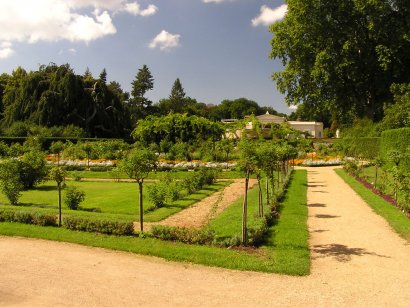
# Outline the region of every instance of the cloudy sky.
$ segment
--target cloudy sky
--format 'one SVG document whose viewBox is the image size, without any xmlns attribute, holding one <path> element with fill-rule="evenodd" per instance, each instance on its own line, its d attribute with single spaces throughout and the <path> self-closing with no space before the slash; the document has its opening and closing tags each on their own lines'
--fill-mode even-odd
<svg viewBox="0 0 410 307">
<path fill-rule="evenodd" d="M 69 63 L 77 74 L 83 74 L 88 66 L 95 77 L 106 67 L 108 81 L 117 80 L 126 91 L 130 91 L 132 82 L 139 68 L 146 63 L 154 77 L 154 90 L 147 95 L 155 102 L 169 95 L 174 80 L 179 77 L 187 95 L 201 102 L 219 104 L 222 100 L 244 97 L 257 101 L 260 105 L 270 106 L 281 112 L 290 112 L 271 78 L 272 72 L 281 69 L 280 61 L 269 60 L 271 34 L 268 30 L 268 25 L 282 18 L 287 11 L 283 0 L 104 0 L 0 0 L 0 73 L 10 73 L 19 65 L 28 70 L 36 70 L 42 64 L 53 62 L 59 65 Z"/>
</svg>

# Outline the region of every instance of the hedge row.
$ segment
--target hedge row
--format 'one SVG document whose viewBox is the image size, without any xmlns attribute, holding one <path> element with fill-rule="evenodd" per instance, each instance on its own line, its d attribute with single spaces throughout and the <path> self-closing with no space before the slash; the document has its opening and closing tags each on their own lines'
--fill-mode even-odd
<svg viewBox="0 0 410 307">
<path fill-rule="evenodd" d="M 410 149 L 410 128 L 401 128 L 397 129 L 387 130 L 382 132 L 380 145 L 380 153 L 381 157 L 387 160 L 391 151 L 397 151 L 402 154 L 409 153 Z M 410 158 L 404 158 L 400 163 L 402 168 L 408 172 L 410 172 Z"/>
<path fill-rule="evenodd" d="M 170 226 L 154 225 L 151 230 L 152 236 L 158 239 L 170 241 L 177 241 L 182 242 L 188 244 L 201 244 L 199 245 L 207 244 L 211 244 L 214 240 L 215 236 L 213 231 L 200 229 L 188 228 L 172 227 Z"/>
<path fill-rule="evenodd" d="M 375 159 L 378 157 L 380 146 L 380 138 L 376 137 L 362 137 L 358 138 L 346 138 L 342 140 L 343 145 L 346 146 L 347 150 L 346 154 L 354 157 L 366 159 Z"/>
<path fill-rule="evenodd" d="M 0 222 L 14 222 L 27 224 L 31 224 L 41 226 L 57 226 L 56 215 L 45 214 L 38 212 L 14 211 L 10 210 L 0 209 Z"/>
<path fill-rule="evenodd" d="M 134 231 L 133 224 L 132 222 L 123 222 L 103 220 L 92 220 L 84 218 L 65 216 L 63 219 L 63 227 L 72 230 L 90 232 L 95 232 L 112 235 L 124 235 L 126 236 L 133 235 Z"/>
</svg>

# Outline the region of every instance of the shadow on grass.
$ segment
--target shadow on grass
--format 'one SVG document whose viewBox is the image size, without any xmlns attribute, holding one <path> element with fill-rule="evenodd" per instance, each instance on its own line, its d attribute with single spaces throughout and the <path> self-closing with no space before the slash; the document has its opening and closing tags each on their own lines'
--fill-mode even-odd
<svg viewBox="0 0 410 307">
<path fill-rule="evenodd" d="M 56 191 L 57 193 L 57 188 L 56 186 L 52 186 L 46 185 L 48 186 L 41 186 L 35 187 L 32 189 L 30 190 L 35 191 Z"/>
<path fill-rule="evenodd" d="M 353 256 L 363 256 L 368 255 L 386 258 L 391 258 L 391 257 L 383 255 L 378 254 L 373 252 L 370 252 L 363 248 L 352 248 L 345 245 L 339 244 L 328 244 L 324 245 L 313 245 L 313 252 L 320 255 L 314 256 L 313 255 L 313 259 L 327 257 L 334 257 L 337 261 L 342 262 L 346 262 L 351 261 Z"/>
<path fill-rule="evenodd" d="M 14 206 L 19 207 L 24 207 L 39 208 L 43 208 L 58 209 L 58 206 L 46 204 L 42 204 L 26 203 L 20 203 Z"/>
</svg>

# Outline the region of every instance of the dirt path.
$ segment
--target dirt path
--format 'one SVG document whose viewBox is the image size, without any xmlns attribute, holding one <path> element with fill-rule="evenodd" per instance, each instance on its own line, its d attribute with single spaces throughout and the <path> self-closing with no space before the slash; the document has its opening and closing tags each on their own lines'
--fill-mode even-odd
<svg viewBox="0 0 410 307">
<path fill-rule="evenodd" d="M 394 233 L 383 219 L 373 213 L 349 187 L 329 168 L 313 168 L 309 171 L 309 191 L 308 195 L 310 240 L 312 252 L 312 272 L 310 276 L 294 277 L 248 272 L 240 272 L 181 263 L 172 263 L 156 258 L 56 242 L 16 238 L 0 237 L 0 305 L 50 306 L 55 305 L 86 306 L 165 306 L 371 306 L 408 306 L 410 301 L 410 245 Z"/>
<path fill-rule="evenodd" d="M 163 225 L 179 227 L 196 228 L 201 228 L 207 224 L 209 220 L 218 215 L 236 200 L 244 194 L 244 179 L 235 179 L 233 183 L 221 190 L 207 197 L 184 210 L 171 216 L 164 220 L 156 223 L 144 223 L 144 230 L 149 231 L 153 225 Z M 251 188 L 257 184 L 257 179 L 250 179 L 249 184 L 249 188 Z M 139 230 L 139 222 L 135 222 L 134 225 L 135 229 Z"/>
</svg>

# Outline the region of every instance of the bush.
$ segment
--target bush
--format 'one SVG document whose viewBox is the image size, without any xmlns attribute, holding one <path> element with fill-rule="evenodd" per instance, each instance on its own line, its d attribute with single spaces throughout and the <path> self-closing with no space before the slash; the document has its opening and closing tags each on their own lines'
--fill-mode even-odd
<svg viewBox="0 0 410 307">
<path fill-rule="evenodd" d="M 72 230 L 90 232 L 96 232 L 105 234 L 116 235 L 127 235 L 125 236 L 133 235 L 134 230 L 132 222 L 123 222 L 103 220 L 91 220 L 84 218 L 66 216 L 63 220 L 63 227 L 67 229 Z"/>
<path fill-rule="evenodd" d="M 210 244 L 214 241 L 215 235 L 213 231 L 200 229 L 186 228 L 172 227 L 166 226 L 156 225 L 151 227 L 151 231 L 153 236 L 158 239 L 170 241 L 175 241 L 182 242 L 188 244 L 198 244 L 202 245 L 206 244 Z"/>
<path fill-rule="evenodd" d="M 163 207 L 165 204 L 166 196 L 167 194 L 166 187 L 167 186 L 160 182 L 149 186 L 148 190 L 148 194 L 149 198 L 153 203 L 156 210 L 157 209 Z"/>
<path fill-rule="evenodd" d="M 66 193 L 65 200 L 65 204 L 69 209 L 73 210 L 77 210 L 81 202 L 84 201 L 85 197 L 85 192 L 78 189 L 77 187 L 72 186 L 67 188 Z"/>
<path fill-rule="evenodd" d="M 21 191 L 22 191 L 24 187 L 21 181 L 19 174 L 19 170 L 20 170 L 19 166 L 20 162 L 16 160 L 9 160 L 0 164 L 0 183 L 1 189 L 9 201 L 13 205 L 17 205 L 19 199 L 21 195 Z"/>
<path fill-rule="evenodd" d="M 37 184 L 43 181 L 47 175 L 47 171 L 46 162 L 43 153 L 35 150 L 31 151 L 25 153 L 22 158 L 18 163 L 19 167 L 19 175 L 22 183 L 25 189 L 31 189 Z"/>
</svg>

